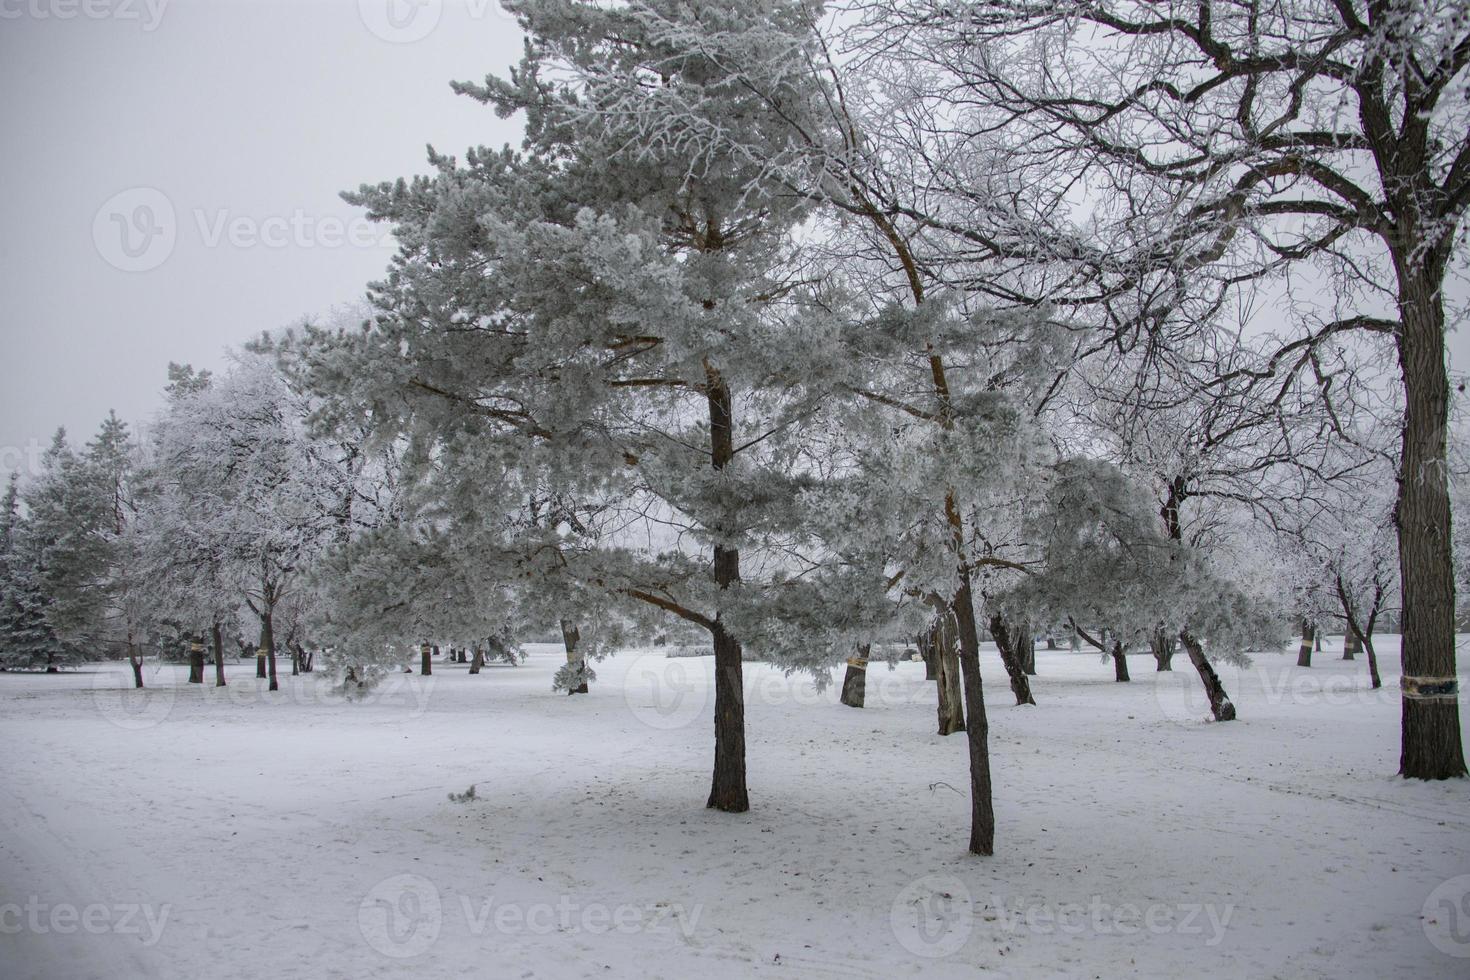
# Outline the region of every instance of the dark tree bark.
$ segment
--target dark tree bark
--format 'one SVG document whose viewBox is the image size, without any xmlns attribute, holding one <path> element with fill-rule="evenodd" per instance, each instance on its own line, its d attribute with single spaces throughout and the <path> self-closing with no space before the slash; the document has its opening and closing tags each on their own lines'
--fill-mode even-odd
<svg viewBox="0 0 1470 980">
<path fill-rule="evenodd" d="M 1363 647 L 1361 639 L 1349 627 L 1344 638 L 1343 660 L 1349 661 L 1354 660 L 1357 653 L 1363 652 Z"/>
<path fill-rule="evenodd" d="M 191 636 L 190 640 L 188 657 L 189 667 L 188 684 L 202 684 L 204 679 L 204 673 L 205 655 L 202 637 Z"/>
<path fill-rule="evenodd" d="M 1302 623 L 1302 639 L 1299 647 L 1297 667 L 1311 667 L 1311 659 L 1315 637 L 1315 628 L 1311 622 L 1304 619 Z"/>
<path fill-rule="evenodd" d="M 1018 705 L 1035 704 L 1027 677 L 1018 660 L 1011 633 L 1000 614 L 993 614 L 990 620 L 989 628 L 1009 677 L 1011 689 Z"/>
<path fill-rule="evenodd" d="M 575 694 L 588 694 L 588 687 L 585 677 L 583 657 L 576 652 L 580 637 L 580 633 L 578 627 L 568 619 L 560 619 L 560 626 L 563 638 L 567 664 L 575 664 L 582 678 L 582 683 L 568 688 L 568 695 Z"/>
<path fill-rule="evenodd" d="M 127 641 L 129 663 L 133 674 L 135 689 L 144 689 L 144 681 L 142 669 L 142 659 L 130 634 Z"/>
<path fill-rule="evenodd" d="M 993 854 L 995 826 L 988 747 L 988 721 L 984 700 L 979 662 L 979 641 L 969 569 L 962 565 L 959 589 L 952 604 L 958 633 L 960 666 L 963 679 L 970 767 L 972 815 L 969 851 L 987 857 Z"/>
<path fill-rule="evenodd" d="M 278 691 L 277 662 L 274 640 L 273 623 L 273 609 L 271 605 L 265 605 L 261 617 L 262 624 L 261 639 L 261 645 L 266 654 L 269 681 L 268 686 L 269 691 Z"/>
<path fill-rule="evenodd" d="M 1441 779 L 1467 775 L 1461 736 L 1456 675 L 1453 556 L 1451 546 L 1451 516 L 1447 480 L 1447 431 L 1449 419 L 1449 389 L 1445 363 L 1444 316 L 1441 291 L 1452 236 L 1442 236 L 1440 248 L 1416 250 L 1402 247 L 1394 251 L 1401 322 L 1396 341 L 1406 397 L 1397 513 L 1403 610 L 1401 775 L 1408 778 Z M 1418 213 L 1412 202 L 1406 202 L 1405 212 Z"/>
<path fill-rule="evenodd" d="M 1111 655 L 1115 669 L 1115 682 L 1130 682 L 1130 678 L 1125 649 L 1121 643 L 1115 641 Z"/>
<path fill-rule="evenodd" d="M 211 629 L 211 635 L 215 673 L 215 687 L 226 687 L 226 680 L 224 666 L 224 658 L 222 629 L 220 623 L 214 623 Z"/>
<path fill-rule="evenodd" d="M 421 657 L 421 674 L 429 677 L 432 673 L 432 646 L 427 642 L 423 642 L 420 649 Z"/>
<path fill-rule="evenodd" d="M 715 729 L 715 755 L 711 792 L 706 806 L 728 812 L 744 812 L 749 810 L 745 763 L 745 735 L 743 689 L 743 668 L 740 643 L 725 627 L 717 611 L 711 630 L 714 648 L 716 681 L 714 723 Z M 707 369 L 706 391 L 709 411 L 712 468 L 722 470 L 735 456 L 731 391 L 714 369 Z M 719 589 L 723 591 L 739 581 L 739 550 L 717 543 L 713 549 L 713 579 Z"/>
<path fill-rule="evenodd" d="M 484 661 L 483 647 L 478 643 L 474 646 L 469 668 L 469 673 L 473 675 L 479 673 Z"/>
<path fill-rule="evenodd" d="M 256 651 L 256 673 L 257 679 L 265 679 L 268 675 L 266 661 L 266 651 L 264 646 L 257 646 Z"/>
<path fill-rule="evenodd" d="M 859 646 L 856 656 L 849 658 L 840 697 L 841 703 L 851 707 L 861 708 L 865 706 L 865 686 L 869 655 L 871 647 L 868 643 Z"/>
<path fill-rule="evenodd" d="M 1210 705 L 1212 714 L 1216 721 L 1227 721 L 1236 719 L 1236 711 L 1215 671 L 1204 654 L 1203 648 L 1199 641 L 1186 630 L 1181 632 L 1180 641 L 1198 673 L 1205 688 Z"/>
</svg>

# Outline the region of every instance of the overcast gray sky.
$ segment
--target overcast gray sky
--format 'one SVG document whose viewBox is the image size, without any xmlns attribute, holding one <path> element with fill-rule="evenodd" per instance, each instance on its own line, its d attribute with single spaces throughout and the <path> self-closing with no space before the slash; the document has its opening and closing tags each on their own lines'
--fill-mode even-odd
<svg viewBox="0 0 1470 980">
<path fill-rule="evenodd" d="M 488 0 L 0 0 L 0 134 L 0 210 L 5 222 L 0 242 L 0 469 L 29 469 L 28 458 L 63 424 L 76 444 L 88 439 L 110 407 L 130 421 L 145 419 L 158 407 L 168 360 L 217 367 L 223 350 L 260 332 L 353 299 L 387 266 L 392 244 L 336 196 L 344 188 L 425 171 L 425 143 L 459 155 L 467 145 L 518 143 L 520 126 L 449 90 L 448 82 L 503 71 L 520 56 L 520 35 L 513 21 Z"/>
<path fill-rule="evenodd" d="M 168 360 L 217 367 L 225 349 L 259 333 L 355 299 L 387 265 L 392 244 L 336 196 L 343 189 L 426 170 L 424 144 L 459 155 L 466 146 L 519 142 L 519 125 L 449 91 L 448 82 L 503 71 L 520 56 L 520 32 L 493 0 L 0 0 L 0 81 L 7 96 L 0 110 L 0 216 L 0 468 L 29 470 L 59 424 L 84 443 L 110 407 L 135 424 L 156 411 Z M 1450 335 L 1456 366 L 1470 366 L 1470 336 Z"/>
</svg>

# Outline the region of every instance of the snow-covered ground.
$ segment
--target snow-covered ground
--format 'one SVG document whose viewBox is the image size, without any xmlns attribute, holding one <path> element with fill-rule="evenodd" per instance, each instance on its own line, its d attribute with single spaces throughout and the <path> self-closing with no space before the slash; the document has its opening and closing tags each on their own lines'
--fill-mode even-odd
<svg viewBox="0 0 1470 980">
<path fill-rule="evenodd" d="M 324 678 L 283 678 L 284 691 L 268 696 L 250 664 L 230 665 L 227 690 L 185 685 L 185 668 L 148 666 L 148 692 L 132 692 L 126 666 L 105 665 L 59 676 L 0 674 L 0 977 L 475 977 L 976 976 L 1452 977 L 1470 976 L 1470 783 L 1416 784 L 1397 779 L 1397 641 L 1384 638 L 1384 689 L 1369 691 L 1365 664 L 1325 652 L 1308 671 L 1285 652 L 1221 673 L 1242 720 L 1210 724 L 1187 661 L 1171 675 L 1134 656 L 1132 684 L 1116 684 L 1096 655 L 1038 651 L 1037 708 L 1014 708 L 995 654 L 986 657 L 998 828 L 995 858 L 967 856 L 967 769 L 964 736 L 939 737 L 921 663 L 874 667 L 864 710 L 762 664 L 746 664 L 750 813 L 735 816 L 704 809 L 712 747 L 712 662 L 627 652 L 601 664 L 590 697 L 552 694 L 557 649 L 536 646 L 527 665 L 395 676 L 366 703 L 346 704 L 317 686 Z M 474 784 L 475 800 L 448 800 Z"/>
</svg>

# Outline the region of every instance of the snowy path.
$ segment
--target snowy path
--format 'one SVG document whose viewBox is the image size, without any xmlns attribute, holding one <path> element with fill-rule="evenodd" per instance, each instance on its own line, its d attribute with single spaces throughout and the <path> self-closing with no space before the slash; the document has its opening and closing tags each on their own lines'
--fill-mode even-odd
<svg viewBox="0 0 1470 980">
<path fill-rule="evenodd" d="M 1243 720 L 1208 724 L 1185 671 L 1155 675 L 1150 658 L 1134 657 L 1134 683 L 1118 686 L 1094 655 L 1038 652 L 1037 708 L 1012 708 L 993 654 L 986 660 L 1000 853 L 987 861 L 964 854 L 968 813 L 967 787 L 964 740 L 934 736 L 932 694 L 917 663 L 873 670 L 868 708 L 858 711 L 764 665 L 747 665 L 751 813 L 731 816 L 703 809 L 711 750 L 711 662 L 622 655 L 600 665 L 592 696 L 569 698 L 549 692 L 557 651 L 535 646 L 529 665 L 396 677 L 368 704 L 343 704 L 298 678 L 276 696 L 258 690 L 248 663 L 230 669 L 230 689 L 187 687 L 182 669 L 151 669 L 147 694 L 128 691 L 125 667 L 53 677 L 0 675 L 0 905 L 105 906 L 98 928 L 65 933 L 46 918 L 13 931 L 24 910 L 0 921 L 0 976 L 17 977 L 737 976 L 1156 976 L 1209 972 L 1256 977 L 1466 977 L 1470 964 L 1430 943 L 1420 913 L 1435 886 L 1470 871 L 1470 785 L 1412 785 L 1397 779 L 1397 657 L 1386 639 L 1384 692 L 1367 691 L 1366 666 L 1323 653 L 1309 672 L 1285 654 L 1222 673 Z M 1470 918 L 1441 944 L 1470 955 Z M 445 797 L 474 783 L 478 799 L 458 805 Z"/>
</svg>

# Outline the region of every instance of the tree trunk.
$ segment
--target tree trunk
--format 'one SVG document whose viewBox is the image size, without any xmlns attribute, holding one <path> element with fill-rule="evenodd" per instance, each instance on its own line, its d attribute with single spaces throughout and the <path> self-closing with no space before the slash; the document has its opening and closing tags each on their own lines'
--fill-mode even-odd
<svg viewBox="0 0 1470 980">
<path fill-rule="evenodd" d="M 130 634 L 127 641 L 129 663 L 132 671 L 136 690 L 144 688 L 144 681 L 142 669 L 142 659 Z"/>
<path fill-rule="evenodd" d="M 848 659 L 840 700 L 842 704 L 852 707 L 861 708 L 865 706 L 865 684 L 870 648 L 869 644 L 859 645 L 857 655 Z"/>
<path fill-rule="evenodd" d="M 1236 719 L 1236 711 L 1216 673 L 1206 657 L 1201 644 L 1187 630 L 1180 633 L 1180 640 L 1200 677 L 1208 697 L 1212 714 L 1216 721 L 1227 721 Z"/>
<path fill-rule="evenodd" d="M 266 653 L 264 646 L 257 646 L 256 653 L 256 673 L 257 679 L 263 679 L 267 678 Z"/>
<path fill-rule="evenodd" d="M 932 635 L 928 630 L 916 637 L 916 646 L 925 665 L 925 681 L 937 680 L 939 675 L 936 654 L 936 648 L 931 639 Z"/>
<path fill-rule="evenodd" d="M 204 679 L 204 671 L 205 657 L 202 637 L 191 637 L 189 645 L 189 652 L 188 657 L 189 667 L 188 684 L 202 684 Z"/>
<path fill-rule="evenodd" d="M 1311 656 L 1313 652 L 1313 644 L 1315 636 L 1315 630 L 1312 624 L 1304 619 L 1302 623 L 1302 638 L 1299 648 L 1297 666 L 1311 668 Z"/>
<path fill-rule="evenodd" d="M 1174 653 L 1174 642 L 1161 628 L 1156 630 L 1150 641 L 1151 650 L 1156 661 L 1156 672 L 1172 671 L 1172 657 Z"/>
<path fill-rule="evenodd" d="M 990 620 L 989 628 L 1009 677 L 1011 689 L 1018 705 L 1035 704 L 1026 675 L 1018 660 L 1010 633 L 1000 614 L 993 614 Z"/>
<path fill-rule="evenodd" d="M 1379 689 L 1382 685 L 1381 677 L 1379 672 L 1375 648 L 1370 634 L 1364 640 L 1363 646 L 1366 654 L 1370 670 L 1371 689 Z"/>
<path fill-rule="evenodd" d="M 211 629 L 211 635 L 215 673 L 215 687 L 226 687 L 226 680 L 224 666 L 224 659 L 222 629 L 220 623 L 214 623 Z"/>
<path fill-rule="evenodd" d="M 576 652 L 580 637 L 579 628 L 568 619 L 560 619 L 560 626 L 564 643 L 566 662 L 574 666 L 582 680 L 578 685 L 569 685 L 567 694 L 588 694 L 588 686 L 585 676 L 585 667 L 584 658 Z"/>
<path fill-rule="evenodd" d="M 970 767 L 972 816 L 969 849 L 971 853 L 987 856 L 993 854 L 995 826 L 988 746 L 988 724 L 979 665 L 979 643 L 969 568 L 962 566 L 959 589 L 952 604 L 955 617 L 960 650 L 958 658 L 963 679 Z"/>
<path fill-rule="evenodd" d="M 1013 632 L 1012 638 L 1019 664 L 1025 675 L 1036 676 L 1035 657 L 1035 640 L 1029 623 L 1023 621 Z"/>
<path fill-rule="evenodd" d="M 1414 254 L 1420 250 L 1406 247 L 1395 251 L 1401 321 L 1397 342 L 1405 395 L 1405 408 L 1396 521 L 1399 533 L 1402 604 L 1402 725 L 1400 774 L 1407 778 L 1438 779 L 1467 775 L 1460 729 L 1454 623 L 1454 578 L 1447 473 L 1448 381 L 1446 375 L 1442 286 L 1445 263 L 1443 256 Z"/>
<path fill-rule="evenodd" d="M 479 673 L 484 661 L 483 647 L 477 643 L 473 649 L 473 653 L 469 669 L 469 673 L 474 675 Z"/>
<path fill-rule="evenodd" d="M 1130 678 L 1126 656 L 1126 652 L 1122 644 L 1115 641 L 1112 652 L 1112 658 L 1115 669 L 1115 682 L 1130 682 Z"/>
<path fill-rule="evenodd" d="M 717 611 L 711 628 L 715 658 L 715 755 L 711 792 L 706 806 L 729 812 L 744 812 L 749 809 L 745 765 L 745 737 L 743 691 L 743 668 L 740 642 L 726 630 Z M 731 392 L 715 370 L 707 369 L 707 398 L 709 410 L 712 468 L 720 471 L 734 458 L 734 439 Z M 720 591 L 739 581 L 739 550 L 716 543 L 713 549 L 713 578 Z"/>
<path fill-rule="evenodd" d="M 1361 641 L 1357 635 L 1349 628 L 1346 632 L 1344 638 L 1343 660 L 1353 661 L 1357 653 L 1363 652 L 1363 646 Z"/>
<path fill-rule="evenodd" d="M 957 632 L 952 611 L 946 608 L 930 627 L 930 645 L 934 652 L 937 674 L 938 712 L 938 734 L 944 736 L 966 729 L 960 664 L 958 659 Z"/>
<path fill-rule="evenodd" d="M 262 625 L 261 638 L 261 645 L 266 655 L 269 681 L 268 686 L 268 691 L 275 691 L 279 690 L 277 675 L 277 661 L 274 641 L 273 624 L 273 609 L 267 604 L 261 616 Z"/>
<path fill-rule="evenodd" d="M 420 652 L 421 654 L 421 674 L 429 677 L 432 673 L 432 646 L 427 641 L 421 644 Z"/>
<path fill-rule="evenodd" d="M 288 639 L 286 646 L 290 654 L 291 662 L 291 672 L 292 676 L 299 676 L 301 672 L 301 658 L 299 646 L 294 643 L 294 641 Z"/>
</svg>

